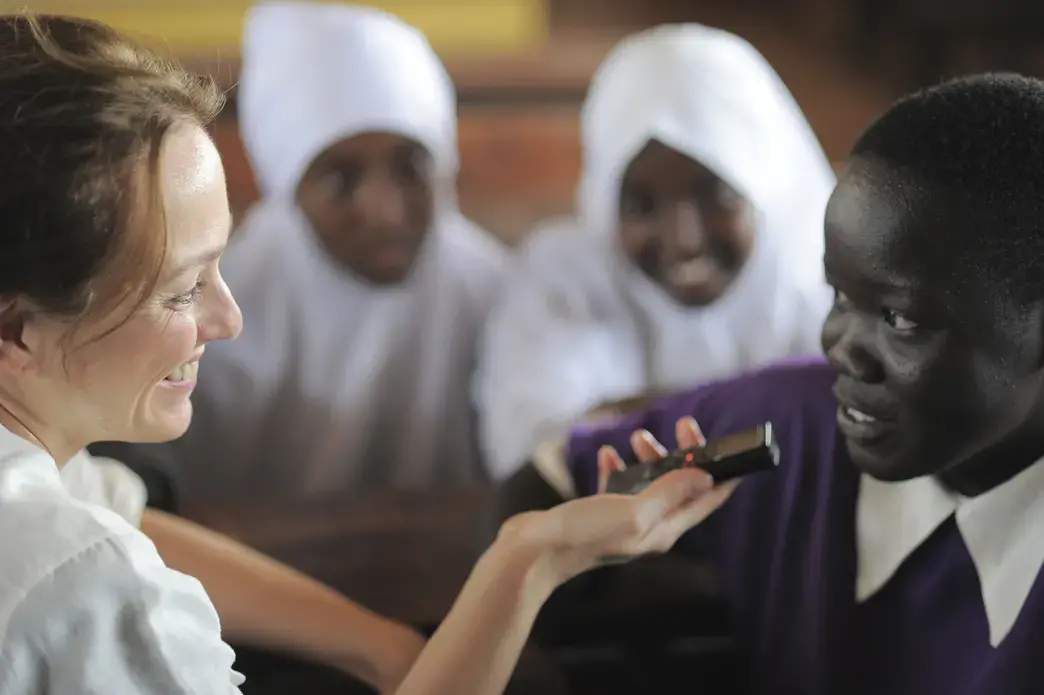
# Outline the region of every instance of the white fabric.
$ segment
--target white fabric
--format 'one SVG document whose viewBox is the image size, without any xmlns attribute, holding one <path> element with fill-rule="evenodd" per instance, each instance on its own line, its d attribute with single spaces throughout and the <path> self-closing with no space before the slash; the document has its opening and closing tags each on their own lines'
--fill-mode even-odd
<svg viewBox="0 0 1044 695">
<path fill-rule="evenodd" d="M 990 491 L 974 498 L 963 498 L 944 489 L 934 478 L 926 477 L 900 483 L 883 483 L 867 476 L 862 476 L 857 508 L 858 567 L 856 591 L 857 600 L 865 601 L 885 586 L 906 559 L 945 521 L 953 514 L 978 573 L 992 646 L 997 646 L 1011 630 L 1044 563 L 1044 460 Z"/>
<path fill-rule="evenodd" d="M 554 436 L 582 413 L 604 402 L 648 392 L 680 389 L 789 356 L 819 353 L 819 329 L 833 299 L 822 274 L 823 216 L 836 177 L 795 101 L 774 71 L 748 42 L 725 32 L 693 24 L 662 26 L 633 35 L 617 46 L 596 72 L 582 114 L 583 170 L 577 198 L 577 218 L 552 221 L 537 230 L 523 249 L 519 274 L 488 325 L 478 386 L 484 450 L 499 477 L 508 476 L 542 438 Z M 758 215 L 755 251 L 727 295 L 707 308 L 680 307 L 624 258 L 618 239 L 618 194 L 626 166 L 652 138 L 701 162 L 753 203 Z"/>
<path fill-rule="evenodd" d="M 454 90 L 441 64 L 420 33 L 381 11 L 335 5 L 275 3 L 257 5 L 247 18 L 239 113 L 247 147 L 267 197 L 250 211 L 222 261 L 223 274 L 244 313 L 244 333 L 234 342 L 209 345 L 201 365 L 193 426 L 176 445 L 185 501 L 231 495 L 306 495 L 389 485 L 412 486 L 459 482 L 481 476 L 470 391 L 478 332 L 501 286 L 508 250 L 461 215 L 452 192 L 457 159 Z M 415 139 L 430 151 L 440 178 L 435 224 L 413 271 L 403 285 L 388 289 L 363 285 L 330 259 L 292 199 L 299 177 L 315 154 L 345 137 L 372 130 L 393 131 Z"/>
<path fill-rule="evenodd" d="M 234 653 L 222 640 L 217 613 L 198 581 L 167 568 L 149 540 L 115 511 L 75 499 L 65 487 L 56 465 L 46 453 L 0 427 L 0 627 L 0 691 L 5 695 L 82 695 L 86 693 L 133 693 L 137 695 L 197 695 L 238 693 L 243 677 L 232 669 Z"/>
<path fill-rule="evenodd" d="M 121 462 L 109 458 L 93 456 L 82 450 L 62 467 L 60 473 L 63 485 L 72 497 L 82 502 L 107 508 L 117 513 L 135 528 L 139 528 L 148 499 L 146 486 L 140 477 Z"/>
<path fill-rule="evenodd" d="M 444 174 L 453 175 L 457 167 L 456 93 L 445 70 L 422 33 L 393 16 L 372 8 L 305 2 L 261 2 L 246 14 L 241 74 L 237 97 L 239 123 L 247 152 L 264 196 L 291 197 L 307 167 L 328 146 L 351 135 L 374 130 L 396 132 L 418 140 L 427 147 Z"/>
</svg>

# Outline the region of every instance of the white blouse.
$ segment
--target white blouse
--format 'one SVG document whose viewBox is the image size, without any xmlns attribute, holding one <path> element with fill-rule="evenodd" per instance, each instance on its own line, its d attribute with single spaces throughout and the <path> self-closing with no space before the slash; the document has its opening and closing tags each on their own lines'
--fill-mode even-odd
<svg viewBox="0 0 1044 695">
<path fill-rule="evenodd" d="M 137 476 L 117 462 L 79 454 L 60 471 L 47 453 L 0 427 L 0 693 L 7 695 L 184 695 L 237 694 L 244 678 L 232 669 L 234 653 L 221 637 L 218 614 L 198 581 L 166 567 L 150 540 L 136 528 L 145 504 L 144 488 Z"/>
</svg>

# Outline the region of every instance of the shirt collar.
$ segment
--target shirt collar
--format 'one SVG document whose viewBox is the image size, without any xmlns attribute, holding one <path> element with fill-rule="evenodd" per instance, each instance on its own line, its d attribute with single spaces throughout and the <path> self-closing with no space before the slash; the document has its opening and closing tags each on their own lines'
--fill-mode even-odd
<svg viewBox="0 0 1044 695">
<path fill-rule="evenodd" d="M 0 486 L 29 483 L 36 485 L 62 486 L 59 470 L 54 461 L 46 451 L 31 443 L 0 425 Z"/>
<path fill-rule="evenodd" d="M 857 509 L 857 534 L 858 566 L 855 597 L 861 602 L 871 597 L 886 584 L 906 558 L 924 542 L 950 515 L 955 515 L 957 525 L 978 573 L 992 645 L 997 646 L 1012 628 L 1035 582 L 1044 559 L 1044 465 L 1042 460 L 991 491 L 973 498 L 965 498 L 948 491 L 931 476 L 898 483 L 885 483 L 864 475 L 861 480 Z"/>
</svg>

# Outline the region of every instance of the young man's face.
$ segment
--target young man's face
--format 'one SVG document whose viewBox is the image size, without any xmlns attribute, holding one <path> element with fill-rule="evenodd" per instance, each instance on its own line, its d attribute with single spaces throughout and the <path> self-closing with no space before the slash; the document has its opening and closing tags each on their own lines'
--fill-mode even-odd
<svg viewBox="0 0 1044 695">
<path fill-rule="evenodd" d="M 957 465 L 980 458 L 1022 427 L 1041 401 L 1042 325 L 1041 308 L 1020 306 L 1008 298 L 982 268 L 957 241 L 970 235 L 959 227 L 971 223 L 954 211 L 953 201 L 903 178 L 883 164 L 856 159 L 845 170 L 829 203 L 826 218 L 826 271 L 837 296 L 822 332 L 823 347 L 839 375 L 835 388 L 839 404 L 838 421 L 854 464 L 881 480 L 902 480 L 951 470 Z M 1004 230 L 984 229 L 975 233 L 1000 233 Z"/>
</svg>

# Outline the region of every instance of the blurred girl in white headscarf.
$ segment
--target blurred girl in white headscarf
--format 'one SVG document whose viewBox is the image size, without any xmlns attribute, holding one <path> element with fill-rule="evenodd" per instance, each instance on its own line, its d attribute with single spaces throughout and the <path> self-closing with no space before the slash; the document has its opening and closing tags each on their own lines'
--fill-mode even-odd
<svg viewBox="0 0 1044 695">
<path fill-rule="evenodd" d="M 191 500 L 255 494 L 297 496 L 385 486 L 417 486 L 466 481 L 482 476 L 469 389 L 476 360 L 477 336 L 500 285 L 507 252 L 494 238 L 461 216 L 454 187 L 458 164 L 455 92 L 447 73 L 422 33 L 392 16 L 370 8 L 274 1 L 253 7 L 246 20 L 238 112 L 245 145 L 264 198 L 248 212 L 222 263 L 223 272 L 242 309 L 246 328 L 238 340 L 208 347 L 193 400 L 196 411 L 191 430 L 176 445 L 182 496 Z"/>
<path fill-rule="evenodd" d="M 742 38 L 706 26 L 688 24 L 660 26 L 628 37 L 613 50 L 595 74 L 580 118 L 583 161 L 576 219 L 554 221 L 535 231 L 523 248 L 518 275 L 488 324 L 479 375 L 478 398 L 485 454 L 497 477 L 510 476 L 542 440 L 552 440 L 585 414 L 609 404 L 675 390 L 787 357 L 819 352 L 819 330 L 832 300 L 822 272 L 824 211 L 836 178 L 817 140 L 788 90 L 762 56 Z"/>
</svg>

